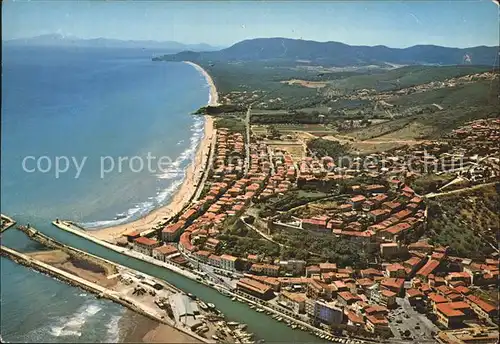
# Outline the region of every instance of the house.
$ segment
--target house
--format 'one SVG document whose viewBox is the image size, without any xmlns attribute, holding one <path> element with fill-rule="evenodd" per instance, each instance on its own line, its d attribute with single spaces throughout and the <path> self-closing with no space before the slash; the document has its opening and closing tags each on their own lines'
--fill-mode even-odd
<svg viewBox="0 0 500 344">
<path fill-rule="evenodd" d="M 323 273 L 332 272 L 336 272 L 337 270 L 337 265 L 334 263 L 321 263 L 319 264 L 320 272 Z"/>
<path fill-rule="evenodd" d="M 434 246 L 429 244 L 428 243 L 426 240 L 422 240 L 414 243 L 409 244 L 408 246 L 408 250 L 411 251 L 417 251 L 427 253 L 433 252 Z"/>
<path fill-rule="evenodd" d="M 498 317 L 498 311 L 496 307 L 486 302 L 480 298 L 476 296 L 472 295 L 468 295 L 465 300 L 471 307 L 476 314 L 481 318 L 490 320 L 494 318 Z"/>
<path fill-rule="evenodd" d="M 462 272 L 453 272 L 448 274 L 445 278 L 446 283 L 450 284 L 451 283 L 455 281 L 460 281 L 464 283 L 464 285 L 468 286 L 470 285 L 472 280 L 472 276 L 468 273 L 464 271 Z"/>
<path fill-rule="evenodd" d="M 208 264 L 209 264 L 216 267 L 220 267 L 221 265 L 221 257 L 217 255 L 211 254 L 208 258 Z"/>
<path fill-rule="evenodd" d="M 446 344 L 462 344 L 499 343 L 499 332 L 497 326 L 493 327 L 477 326 L 473 326 L 475 327 L 457 329 L 457 330 L 440 331 L 436 338 L 439 343 Z"/>
<path fill-rule="evenodd" d="M 405 278 L 406 276 L 406 271 L 403 265 L 399 264 L 400 263 L 397 263 L 393 264 L 389 264 L 386 268 L 386 275 L 387 277 L 400 278 Z"/>
<path fill-rule="evenodd" d="M 362 195 L 358 195 L 351 198 L 350 197 L 349 203 L 352 207 L 352 209 L 357 209 L 361 208 L 362 203 L 366 200 L 366 197 Z"/>
<path fill-rule="evenodd" d="M 338 302 L 342 305 L 351 305 L 356 302 L 361 300 L 359 296 L 358 295 L 354 295 L 350 292 L 346 291 L 342 291 L 337 294 L 337 298 Z"/>
<path fill-rule="evenodd" d="M 180 221 L 166 226 L 162 231 L 161 236 L 162 236 L 162 240 L 166 242 L 171 242 L 176 241 L 181 234 L 184 227 L 185 223 L 184 221 Z"/>
<path fill-rule="evenodd" d="M 374 223 L 379 222 L 387 218 L 390 214 L 390 210 L 386 209 L 376 209 L 369 212 L 368 215 Z"/>
<path fill-rule="evenodd" d="M 398 223 L 387 228 L 377 233 L 377 236 L 380 237 L 393 241 L 397 241 L 401 240 L 407 230 L 408 230 L 412 227 L 409 223 L 403 222 L 402 223 Z"/>
<path fill-rule="evenodd" d="M 404 283 L 404 278 L 385 278 L 380 281 L 381 288 L 382 287 L 392 291 L 399 295 L 403 295 L 402 294 Z"/>
<path fill-rule="evenodd" d="M 384 276 L 383 272 L 379 270 L 373 268 L 370 268 L 366 269 L 360 270 L 360 273 L 363 278 L 367 278 L 382 277 Z"/>
<path fill-rule="evenodd" d="M 406 290 L 406 297 L 408 298 L 410 305 L 412 305 L 413 306 L 423 302 L 424 295 L 420 290 L 412 288 L 410 288 Z"/>
<path fill-rule="evenodd" d="M 313 275 L 320 274 L 320 270 L 319 266 L 315 265 L 310 266 L 306 267 L 306 277 L 311 277 Z"/>
<path fill-rule="evenodd" d="M 254 296 L 261 299 L 266 300 L 270 300 L 275 296 L 272 290 L 272 288 L 262 283 L 252 279 L 246 278 L 242 278 L 237 282 L 236 286 L 237 290 L 241 291 Z"/>
<path fill-rule="evenodd" d="M 172 255 L 178 253 L 178 249 L 174 246 L 170 244 L 167 244 L 162 246 L 154 248 L 152 251 L 152 255 L 154 258 L 164 262 L 167 261 L 167 257 Z"/>
<path fill-rule="evenodd" d="M 207 263 L 208 261 L 208 259 L 212 252 L 204 250 L 199 250 L 194 253 L 194 257 L 198 260 L 202 262 Z"/>
<path fill-rule="evenodd" d="M 251 265 L 250 271 L 254 273 L 261 274 L 268 276 L 279 276 L 279 272 L 280 266 L 277 265 L 256 263 Z"/>
<path fill-rule="evenodd" d="M 360 328 L 360 327 L 364 326 L 364 321 L 362 317 L 358 315 L 354 312 L 350 310 L 346 309 L 343 311 L 347 318 L 347 325 L 356 327 Z"/>
<path fill-rule="evenodd" d="M 400 210 L 402 205 L 401 204 L 400 202 L 391 201 L 387 201 L 387 202 L 382 203 L 382 209 L 386 209 L 388 210 L 392 213 L 394 213 Z"/>
<path fill-rule="evenodd" d="M 230 255 L 224 254 L 220 256 L 221 260 L 221 264 L 220 266 L 221 268 L 226 270 L 235 271 L 236 269 L 236 264 L 238 260 L 238 258 Z"/>
<path fill-rule="evenodd" d="M 429 293 L 428 297 L 428 301 L 433 308 L 438 304 L 440 303 L 444 303 L 448 302 L 448 299 L 442 295 L 435 293 Z"/>
<path fill-rule="evenodd" d="M 315 279 L 311 279 L 307 286 L 307 296 L 313 299 L 324 298 L 322 299 L 330 300 L 332 297 L 332 287 L 331 287 L 327 284 L 321 281 Z"/>
<path fill-rule="evenodd" d="M 434 272 L 438 267 L 440 264 L 440 262 L 436 260 L 430 259 L 416 274 L 417 277 L 424 281 L 427 281 L 430 274 Z"/>
<path fill-rule="evenodd" d="M 289 308 L 294 311 L 295 314 L 304 313 L 305 311 L 305 305 L 306 297 L 302 295 L 285 291 L 284 291 L 279 294 L 279 303 L 288 308 Z"/>
<path fill-rule="evenodd" d="M 321 323 L 329 325 L 341 324 L 343 320 L 343 309 L 338 305 L 334 302 L 328 302 L 321 300 L 314 300 L 314 310 L 312 315 L 312 319 L 314 323 Z"/>
<path fill-rule="evenodd" d="M 379 300 L 379 304 L 388 308 L 392 308 L 396 306 L 396 299 L 397 293 L 394 292 L 390 290 L 385 289 L 381 289 L 379 293 L 380 293 Z"/>
<path fill-rule="evenodd" d="M 421 268 L 425 261 L 422 259 L 418 257 L 415 256 L 403 262 L 403 266 L 404 266 L 406 270 L 406 274 L 410 277 L 413 277 L 417 271 Z"/>
<path fill-rule="evenodd" d="M 392 308 L 396 305 L 396 301 L 397 293 L 391 290 L 385 288 L 377 283 L 369 287 L 367 291 L 371 302 L 376 303 L 388 308 Z"/>
<path fill-rule="evenodd" d="M 295 275 L 302 274 L 304 270 L 306 265 L 306 261 L 302 260 L 290 259 L 291 260 L 284 261 L 280 261 L 279 265 L 280 265 L 281 269 L 289 273 L 291 273 Z"/>
<path fill-rule="evenodd" d="M 328 217 L 324 216 L 320 217 L 316 217 L 309 219 L 303 219 L 302 222 L 302 228 L 308 230 L 320 231 L 323 232 L 328 230 L 327 225 Z"/>
<path fill-rule="evenodd" d="M 434 310 L 437 317 L 437 321 L 442 325 L 447 328 L 456 328 L 461 326 L 466 317 L 464 313 L 461 310 L 452 308 L 451 303 L 440 303 L 435 305 Z"/>
<path fill-rule="evenodd" d="M 210 251 L 213 252 L 219 247 L 220 243 L 220 241 L 214 238 L 208 238 L 204 245 L 205 249 Z"/>
<path fill-rule="evenodd" d="M 399 256 L 402 252 L 403 250 L 399 244 L 397 243 L 389 242 L 391 243 L 381 243 L 380 246 L 380 252 L 381 256 L 385 259 L 390 259 Z"/>
<path fill-rule="evenodd" d="M 379 334 L 383 335 L 391 333 L 391 332 L 387 318 L 384 316 L 367 316 L 366 319 L 366 330 L 370 332 Z"/>
<path fill-rule="evenodd" d="M 138 237 L 140 238 L 136 238 L 133 242 L 133 249 L 137 251 L 147 255 L 152 256 L 152 250 L 155 248 L 160 246 L 160 242 L 157 241 L 146 237 Z"/>
</svg>

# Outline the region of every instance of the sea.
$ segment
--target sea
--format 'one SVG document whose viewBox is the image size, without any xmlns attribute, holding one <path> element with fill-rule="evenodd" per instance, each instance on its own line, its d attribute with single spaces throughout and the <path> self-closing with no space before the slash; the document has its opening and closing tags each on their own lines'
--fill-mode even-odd
<svg viewBox="0 0 500 344">
<path fill-rule="evenodd" d="M 209 87 L 203 76 L 193 67 L 183 63 L 153 62 L 151 58 L 163 52 L 140 49 L 17 47 L 2 45 L 1 186 L 1 211 L 23 224 L 28 223 L 45 232 L 52 230 L 50 222 L 57 218 L 72 219 L 91 229 L 132 220 L 168 202 L 183 181 L 186 168 L 193 159 L 203 134 L 204 119 L 191 114 L 209 101 Z M 126 309 L 109 301 L 97 299 L 92 295 L 19 265 L 5 258 L 1 258 L 1 335 L 7 342 L 118 342 L 123 332 L 119 324 Z M 23 251 L 35 251 L 43 248 L 13 228 L 2 234 L 2 244 Z"/>
</svg>

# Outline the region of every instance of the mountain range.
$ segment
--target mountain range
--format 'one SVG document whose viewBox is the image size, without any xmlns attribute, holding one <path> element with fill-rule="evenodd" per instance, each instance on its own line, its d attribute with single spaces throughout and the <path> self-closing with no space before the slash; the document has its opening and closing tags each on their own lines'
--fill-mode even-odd
<svg viewBox="0 0 500 344">
<path fill-rule="evenodd" d="M 227 48 L 217 51 L 185 51 L 175 54 L 169 54 L 157 59 L 172 61 L 181 61 L 185 60 L 210 63 L 217 62 L 248 61 L 296 61 L 327 66 L 350 66 L 400 64 L 404 65 L 419 64 L 448 65 L 466 64 L 485 65 L 498 65 L 499 47 L 480 46 L 468 48 L 453 48 L 431 45 L 418 45 L 406 48 L 391 48 L 382 45 L 372 46 L 353 46 L 338 42 L 320 42 L 305 40 L 282 38 L 259 38 L 241 41 Z"/>
<path fill-rule="evenodd" d="M 135 40 L 123 40 L 103 38 L 84 39 L 72 36 L 66 36 L 59 34 L 47 34 L 28 38 L 22 38 L 2 41 L 2 45 L 19 46 L 46 46 L 69 47 L 91 47 L 114 48 L 128 48 L 151 49 L 159 49 L 173 51 L 177 52 L 186 50 L 203 51 L 213 51 L 221 48 L 202 43 L 198 44 L 185 44 L 174 41 Z"/>
</svg>

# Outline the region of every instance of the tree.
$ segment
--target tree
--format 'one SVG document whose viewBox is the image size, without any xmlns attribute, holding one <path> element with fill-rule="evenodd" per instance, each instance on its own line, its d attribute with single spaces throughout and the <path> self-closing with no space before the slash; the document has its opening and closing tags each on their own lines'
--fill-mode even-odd
<svg viewBox="0 0 500 344">
<path fill-rule="evenodd" d="M 267 129 L 268 132 L 270 137 L 273 139 L 279 139 L 281 135 L 280 134 L 280 133 L 276 128 L 274 125 L 269 125 Z"/>
</svg>

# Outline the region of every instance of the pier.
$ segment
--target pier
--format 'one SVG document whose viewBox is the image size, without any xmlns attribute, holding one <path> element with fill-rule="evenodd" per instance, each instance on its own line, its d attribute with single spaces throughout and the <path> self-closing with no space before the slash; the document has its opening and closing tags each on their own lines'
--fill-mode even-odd
<svg viewBox="0 0 500 344">
<path fill-rule="evenodd" d="M 6 215 L 2 214 L 1 215 L 1 229 L 0 233 L 2 233 L 16 224 L 16 221 Z"/>
<path fill-rule="evenodd" d="M 172 296 L 182 294 L 182 291 L 166 282 L 95 256 L 59 243 L 53 239 L 49 238 L 32 228 L 20 226 L 21 230 L 37 241 L 52 248 L 56 248 L 69 254 L 74 258 L 89 260 L 100 266 L 108 266 L 106 273 L 108 279 L 117 281 L 114 289 L 107 288 L 97 283 L 34 258 L 32 254 L 25 254 L 1 245 L 0 250 L 2 255 L 18 263 L 56 278 L 71 285 L 95 294 L 99 298 L 106 298 L 130 309 L 135 312 L 166 325 L 170 326 L 199 341 L 210 343 L 215 342 L 201 336 L 166 316 L 165 310 L 161 310 L 153 299 L 162 293 L 166 296 L 165 300 Z M 150 285 L 160 285 L 161 289 L 157 290 L 152 297 L 147 296 L 147 289 L 152 296 Z M 114 274 L 108 274 L 112 272 L 111 266 L 115 272 Z M 44 251 L 45 254 L 50 254 L 50 251 Z M 134 289 L 133 284 L 138 284 Z M 144 296 L 139 297 L 142 292 Z"/>
<path fill-rule="evenodd" d="M 115 245 L 86 233 L 86 231 L 77 226 L 70 221 L 56 220 L 51 223 L 58 228 L 70 233 L 74 234 L 114 251 L 133 258 L 168 269 L 174 272 L 182 275 L 190 279 L 198 281 L 199 276 L 195 274 L 169 262 L 164 262 L 142 253 Z"/>
</svg>

